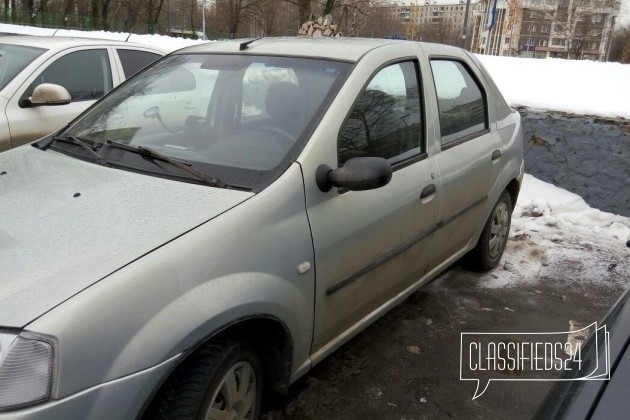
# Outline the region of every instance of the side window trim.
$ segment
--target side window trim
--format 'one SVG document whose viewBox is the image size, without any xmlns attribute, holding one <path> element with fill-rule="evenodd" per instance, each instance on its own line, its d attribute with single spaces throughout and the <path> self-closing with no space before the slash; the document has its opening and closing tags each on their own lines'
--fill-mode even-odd
<svg viewBox="0 0 630 420">
<path fill-rule="evenodd" d="M 396 171 L 410 165 L 428 158 L 426 118 L 426 99 L 423 91 L 424 87 L 420 65 L 418 56 L 411 55 L 409 56 L 401 57 L 390 60 L 382 64 L 371 73 L 359 91 L 360 93 L 364 92 L 377 74 L 384 69 L 393 65 L 409 62 L 413 63 L 416 74 L 416 81 L 418 89 L 418 95 L 419 105 L 421 109 L 420 116 L 420 120 L 421 128 L 420 133 L 421 137 L 419 143 L 421 151 L 418 153 L 392 165 L 392 169 Z M 354 100 L 339 129 L 340 131 L 349 119 L 354 109 L 358 102 L 358 95 Z M 339 151 L 338 144 L 339 132 L 337 133 L 337 167 L 339 167 Z"/>
<path fill-rule="evenodd" d="M 110 58 L 110 65 L 112 76 L 115 72 L 116 79 L 113 83 L 115 88 L 127 79 L 124 76 L 124 71 L 122 66 L 122 62 L 116 50 L 116 46 L 108 46 L 108 50 Z"/>
<path fill-rule="evenodd" d="M 431 77 L 434 90 L 436 97 L 436 108 L 438 111 L 438 120 L 439 118 L 439 105 L 437 102 L 438 94 L 432 67 L 431 64 L 432 61 L 448 61 L 457 62 L 463 66 L 476 84 L 480 91 L 482 96 L 485 112 L 485 122 L 486 128 L 451 141 L 446 144 L 442 143 L 442 139 L 441 126 L 440 129 L 440 150 L 444 151 L 462 144 L 481 136 L 488 134 L 490 131 L 490 118 L 487 92 L 488 88 L 471 67 L 464 59 L 458 57 L 442 55 L 430 55 L 428 58 L 429 68 L 431 72 Z"/>
<path fill-rule="evenodd" d="M 445 144 L 440 143 L 440 150 L 444 151 L 457 146 L 484 135 L 490 133 L 490 128 L 486 128 L 482 130 L 449 142 Z"/>
</svg>

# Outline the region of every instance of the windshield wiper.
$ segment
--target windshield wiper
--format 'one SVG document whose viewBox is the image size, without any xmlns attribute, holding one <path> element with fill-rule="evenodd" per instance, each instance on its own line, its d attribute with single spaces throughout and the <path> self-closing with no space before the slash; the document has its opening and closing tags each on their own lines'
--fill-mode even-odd
<svg viewBox="0 0 630 420">
<path fill-rule="evenodd" d="M 77 145 L 84 149 L 86 151 L 95 159 L 97 164 L 104 166 L 110 166 L 112 165 L 82 139 L 76 136 L 70 136 L 52 136 L 44 142 L 39 142 L 35 143 L 36 147 L 41 150 L 45 150 L 46 148 L 50 147 L 53 142 L 62 142 Z"/>
<path fill-rule="evenodd" d="M 205 173 L 198 170 L 188 163 L 180 161 L 155 151 L 149 148 L 141 146 L 136 147 L 109 140 L 105 140 L 108 146 L 138 154 L 144 157 L 169 163 L 177 167 L 182 170 L 191 174 L 202 180 L 210 186 L 222 188 L 227 186 L 218 178 L 210 176 Z"/>
</svg>

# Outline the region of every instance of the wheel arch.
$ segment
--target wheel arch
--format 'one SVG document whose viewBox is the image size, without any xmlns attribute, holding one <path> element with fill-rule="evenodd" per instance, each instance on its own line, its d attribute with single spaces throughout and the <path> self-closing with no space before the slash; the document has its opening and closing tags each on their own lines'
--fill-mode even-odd
<svg viewBox="0 0 630 420">
<path fill-rule="evenodd" d="M 289 385 L 292 370 L 293 342 L 288 326 L 275 316 L 260 314 L 241 318 L 216 329 L 186 351 L 176 364 L 174 364 L 168 372 L 154 388 L 139 414 L 137 419 L 143 419 L 151 406 L 177 370 L 183 363 L 210 342 L 221 340 L 240 340 L 245 341 L 252 346 L 260 359 L 266 386 L 281 394 L 286 394 Z"/>
<path fill-rule="evenodd" d="M 514 178 L 508 184 L 504 190 L 508 191 L 508 194 L 509 192 L 512 203 L 512 211 L 517 201 L 520 190 L 521 185 L 519 181 L 518 180 Z"/>
</svg>

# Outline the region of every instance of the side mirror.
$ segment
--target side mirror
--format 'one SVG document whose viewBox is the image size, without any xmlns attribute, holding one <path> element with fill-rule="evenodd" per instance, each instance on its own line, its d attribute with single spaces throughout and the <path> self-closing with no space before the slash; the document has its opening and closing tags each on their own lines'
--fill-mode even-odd
<svg viewBox="0 0 630 420">
<path fill-rule="evenodd" d="M 67 90 L 63 86 L 47 83 L 43 83 L 35 87 L 29 101 L 31 106 L 48 105 L 63 105 L 71 103 L 71 97 Z"/>
<path fill-rule="evenodd" d="M 321 191 L 325 192 L 329 191 L 332 187 L 344 188 L 349 190 L 358 191 L 369 190 L 379 188 L 388 184 L 392 177 L 393 170 L 390 164 L 386 159 L 378 157 L 359 157 L 349 159 L 342 167 L 332 170 L 328 165 L 321 165 L 317 168 L 316 175 L 316 182 Z"/>
</svg>

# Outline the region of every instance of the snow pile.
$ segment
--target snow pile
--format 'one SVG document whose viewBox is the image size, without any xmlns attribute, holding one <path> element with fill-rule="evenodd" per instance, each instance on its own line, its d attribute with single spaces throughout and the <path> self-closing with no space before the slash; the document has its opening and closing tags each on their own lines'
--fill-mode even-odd
<svg viewBox="0 0 630 420">
<path fill-rule="evenodd" d="M 480 276 L 478 286 L 485 288 L 517 287 L 526 284 L 535 285 L 539 282 L 565 281 L 569 279 L 594 285 L 615 284 L 625 287 L 630 280 L 623 264 L 630 256 L 626 241 L 630 239 L 630 218 L 608 213 L 589 207 L 581 197 L 526 174 L 514 211 L 510 235 L 504 256 L 497 269 Z"/>
<path fill-rule="evenodd" d="M 510 105 L 515 106 L 520 105 L 538 109 L 562 111 L 575 114 L 630 118 L 630 64 L 596 62 L 584 60 L 540 59 L 477 55 L 489 72 Z"/>
<path fill-rule="evenodd" d="M 525 174 L 519 198 L 514 209 L 513 218 L 524 220 L 528 217 L 534 217 L 537 223 L 543 223 L 547 225 L 565 225 L 569 230 L 584 229 L 593 234 L 613 238 L 624 244 L 630 239 L 630 218 L 617 215 L 592 208 L 580 196 L 540 180 L 529 174 Z"/>
</svg>

